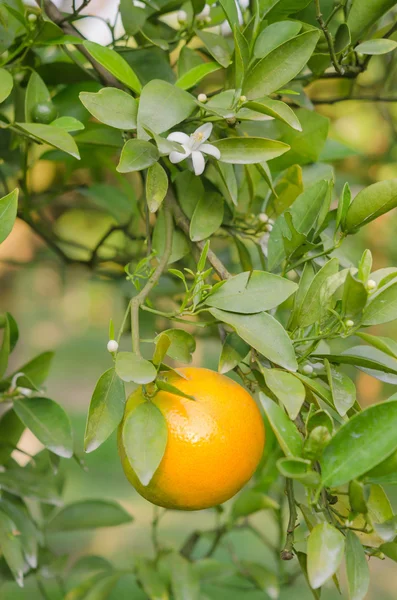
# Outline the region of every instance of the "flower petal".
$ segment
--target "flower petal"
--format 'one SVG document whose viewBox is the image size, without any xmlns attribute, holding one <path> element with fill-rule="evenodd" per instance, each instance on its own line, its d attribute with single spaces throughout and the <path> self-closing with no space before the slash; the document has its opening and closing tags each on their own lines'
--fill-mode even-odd
<svg viewBox="0 0 397 600">
<path fill-rule="evenodd" d="M 204 170 L 205 166 L 205 161 L 204 157 L 202 153 L 197 151 L 193 151 L 191 154 L 192 158 L 193 166 L 196 177 L 197 176 L 202 174 Z"/>
<path fill-rule="evenodd" d="M 210 155 L 219 160 L 221 156 L 219 149 L 215 146 L 211 144 L 207 144 L 205 143 L 200 146 L 200 152 Z"/>
<path fill-rule="evenodd" d="M 182 132 L 172 132 L 167 136 L 167 140 L 172 141 L 174 141 L 181 144 L 186 144 L 189 142 L 189 138 L 190 139 L 188 135 Z"/>
<path fill-rule="evenodd" d="M 184 153 L 180 153 L 175 151 L 172 151 L 169 155 L 169 159 L 171 163 L 175 164 L 180 162 L 189 156 L 191 152 L 190 150 L 184 147 L 185 151 Z"/>
<path fill-rule="evenodd" d="M 210 136 L 213 128 L 213 124 L 211 123 L 206 123 L 201 126 L 195 130 L 196 131 L 192 134 L 196 139 L 200 137 L 200 143 L 204 143 Z"/>
</svg>

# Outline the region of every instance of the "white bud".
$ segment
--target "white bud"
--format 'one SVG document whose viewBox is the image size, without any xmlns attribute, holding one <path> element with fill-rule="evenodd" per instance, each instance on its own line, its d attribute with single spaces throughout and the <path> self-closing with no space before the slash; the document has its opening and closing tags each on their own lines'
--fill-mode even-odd
<svg viewBox="0 0 397 600">
<path fill-rule="evenodd" d="M 119 346 L 117 341 L 115 340 L 109 340 L 108 344 L 107 345 L 107 349 L 110 353 L 117 352 Z"/>
<path fill-rule="evenodd" d="M 311 365 L 307 364 L 303 366 L 303 373 L 305 373 L 307 375 L 311 375 L 313 372 L 313 367 Z"/>
<path fill-rule="evenodd" d="M 177 14 L 177 19 L 180 24 L 182 24 L 186 23 L 188 16 L 186 11 L 182 10 L 179 10 Z"/>
<path fill-rule="evenodd" d="M 247 97 L 244 95 L 240 96 L 240 99 L 239 99 L 241 103 L 245 103 L 247 101 Z"/>
<path fill-rule="evenodd" d="M 258 219 L 259 217 L 259 221 L 263 223 L 267 223 L 269 221 L 269 217 L 264 213 L 260 213 Z"/>
<path fill-rule="evenodd" d="M 298 275 L 296 271 L 292 270 L 287 273 L 287 278 L 290 280 L 296 280 L 298 277 Z"/>
<path fill-rule="evenodd" d="M 271 232 L 273 228 L 273 227 L 274 226 L 269 223 L 265 225 L 265 229 L 267 232 Z"/>
<path fill-rule="evenodd" d="M 33 22 L 35 22 L 37 19 L 37 15 L 33 13 L 30 13 L 28 16 L 28 21 Z"/>
<path fill-rule="evenodd" d="M 345 325 L 349 328 L 353 327 L 354 325 L 354 321 L 350 319 L 348 319 L 345 321 Z"/>
<path fill-rule="evenodd" d="M 367 289 L 369 290 L 373 290 L 377 287 L 377 283 L 374 280 L 370 279 L 367 282 Z"/>
<path fill-rule="evenodd" d="M 211 23 L 211 18 L 212 17 L 208 16 L 204 18 L 204 23 L 209 24 Z"/>
<path fill-rule="evenodd" d="M 204 93 L 200 93 L 197 98 L 199 102 L 204 103 L 207 101 L 207 95 Z"/>
</svg>

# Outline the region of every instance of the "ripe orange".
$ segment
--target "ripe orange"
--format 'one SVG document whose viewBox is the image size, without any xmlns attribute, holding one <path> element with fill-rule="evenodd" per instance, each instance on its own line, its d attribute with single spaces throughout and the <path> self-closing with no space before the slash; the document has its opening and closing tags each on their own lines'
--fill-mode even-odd
<svg viewBox="0 0 397 600">
<path fill-rule="evenodd" d="M 179 377 L 171 371 L 166 373 L 167 381 L 188 395 L 194 396 L 195 400 L 190 400 L 162 390 L 157 392 L 152 400 L 165 417 L 168 428 L 168 439 L 164 457 L 148 486 L 142 485 L 130 464 L 124 450 L 121 440 L 122 423 L 119 430 L 119 450 L 125 474 L 134 487 L 144 498 L 157 505 L 172 509 L 197 510 L 211 507 L 224 502 L 238 492 L 251 477 L 256 469 L 263 452 L 265 436 L 263 421 L 256 403 L 244 388 L 229 378 L 208 369 L 187 367 L 178 369 L 186 379 Z M 140 387 L 128 399 L 124 418 L 138 405 L 145 401 Z"/>
</svg>

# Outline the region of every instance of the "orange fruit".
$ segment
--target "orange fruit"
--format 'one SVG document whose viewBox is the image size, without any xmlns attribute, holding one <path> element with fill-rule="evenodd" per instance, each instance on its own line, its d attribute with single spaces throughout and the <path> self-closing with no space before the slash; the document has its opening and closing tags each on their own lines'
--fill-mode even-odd
<svg viewBox="0 0 397 600">
<path fill-rule="evenodd" d="M 170 509 L 197 510 L 207 508 L 223 503 L 237 493 L 251 477 L 256 470 L 264 449 L 265 433 L 263 421 L 259 409 L 250 394 L 241 386 L 227 377 L 207 369 L 188 367 L 177 370 L 187 379 L 180 377 L 171 371 L 163 374 L 170 384 L 196 399 L 192 400 L 161 390 L 151 400 L 162 413 L 167 423 L 168 437 L 166 449 L 160 464 L 147 487 L 142 485 L 128 460 L 121 439 L 122 423 L 119 429 L 119 451 L 124 471 L 129 481 L 142 496 L 154 504 Z M 140 387 L 128 399 L 124 419 L 141 403 L 145 401 Z"/>
</svg>

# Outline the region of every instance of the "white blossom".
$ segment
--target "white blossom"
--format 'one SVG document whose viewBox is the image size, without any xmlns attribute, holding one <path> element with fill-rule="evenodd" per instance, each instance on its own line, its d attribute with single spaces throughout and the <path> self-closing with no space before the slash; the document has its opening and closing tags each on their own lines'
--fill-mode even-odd
<svg viewBox="0 0 397 600">
<path fill-rule="evenodd" d="M 376 281 L 369 279 L 367 282 L 367 288 L 368 290 L 372 290 L 376 289 L 377 285 Z"/>
<path fill-rule="evenodd" d="M 204 103 L 207 101 L 207 95 L 204 93 L 200 93 L 197 98 L 199 102 Z"/>
<path fill-rule="evenodd" d="M 172 151 L 169 156 L 170 161 L 175 164 L 180 162 L 190 156 L 192 160 L 194 171 L 196 175 L 201 175 L 205 167 L 205 160 L 203 154 L 207 154 L 219 160 L 221 155 L 219 149 L 213 145 L 206 143 L 212 131 L 213 125 L 210 123 L 206 123 L 197 129 L 194 133 L 189 136 L 182 132 L 174 132 L 168 135 L 167 139 L 178 143 L 182 145 L 184 152 Z"/>
<path fill-rule="evenodd" d="M 115 340 L 109 340 L 108 344 L 107 345 L 107 349 L 110 353 L 117 352 L 119 346 L 117 341 Z"/>
</svg>

